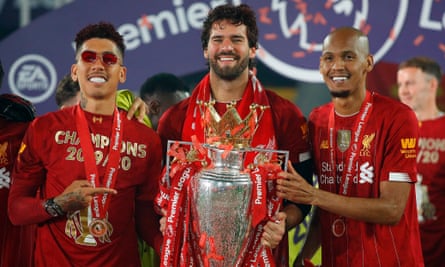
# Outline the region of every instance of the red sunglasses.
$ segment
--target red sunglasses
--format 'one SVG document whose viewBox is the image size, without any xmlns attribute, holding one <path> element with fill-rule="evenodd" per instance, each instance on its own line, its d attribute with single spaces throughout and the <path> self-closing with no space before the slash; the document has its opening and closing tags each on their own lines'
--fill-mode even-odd
<svg viewBox="0 0 445 267">
<path fill-rule="evenodd" d="M 118 59 L 118 58 L 115 54 L 108 52 L 106 52 L 101 55 L 101 59 L 104 64 L 109 65 L 113 65 L 117 63 Z M 89 63 L 95 63 L 97 59 L 98 55 L 96 52 L 90 51 L 85 51 L 81 53 L 81 57 L 84 62 Z"/>
</svg>

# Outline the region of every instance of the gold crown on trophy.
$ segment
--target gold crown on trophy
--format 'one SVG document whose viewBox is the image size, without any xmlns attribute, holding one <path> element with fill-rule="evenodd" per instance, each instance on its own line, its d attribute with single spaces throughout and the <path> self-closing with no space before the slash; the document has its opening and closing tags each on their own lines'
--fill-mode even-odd
<svg viewBox="0 0 445 267">
<path fill-rule="evenodd" d="M 213 146 L 230 145 L 237 149 L 248 148 L 258 127 L 258 123 L 264 113 L 264 110 L 269 107 L 256 104 L 251 104 L 249 113 L 243 120 L 241 117 L 235 107 L 236 102 L 233 102 L 227 105 L 227 110 L 221 117 L 214 107 L 215 101 L 213 100 L 209 102 L 198 101 L 199 106 L 204 107 L 204 111 L 200 113 L 203 115 L 203 123 L 205 134 L 205 143 Z"/>
</svg>

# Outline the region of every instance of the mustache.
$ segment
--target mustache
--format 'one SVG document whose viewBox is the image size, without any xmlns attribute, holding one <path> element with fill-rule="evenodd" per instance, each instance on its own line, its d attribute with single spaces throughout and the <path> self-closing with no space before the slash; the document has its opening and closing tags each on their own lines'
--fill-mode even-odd
<svg viewBox="0 0 445 267">
<path fill-rule="evenodd" d="M 240 57 L 236 54 L 229 52 L 224 52 L 217 54 L 216 57 L 225 56 L 233 56 L 234 58 L 238 58 Z"/>
</svg>

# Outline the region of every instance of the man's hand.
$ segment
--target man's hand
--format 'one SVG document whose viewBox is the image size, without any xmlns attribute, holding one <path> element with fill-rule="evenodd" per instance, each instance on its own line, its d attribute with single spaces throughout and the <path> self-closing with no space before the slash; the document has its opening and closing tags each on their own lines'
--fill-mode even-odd
<svg viewBox="0 0 445 267">
<path fill-rule="evenodd" d="M 136 97 L 130 108 L 128 109 L 127 118 L 129 119 L 133 119 L 131 118 L 136 117 L 139 122 L 144 123 L 144 114 L 145 116 L 148 112 L 148 107 L 146 103 L 139 97 Z"/>
<path fill-rule="evenodd" d="M 167 216 L 166 218 L 167 212 L 165 209 L 161 209 L 162 217 L 160 220 L 160 230 L 163 235 L 164 235 L 164 233 L 166 226 L 166 222 Z"/>
<path fill-rule="evenodd" d="M 261 242 L 262 245 L 270 248 L 273 249 L 278 246 L 283 237 L 286 232 L 286 213 L 282 212 L 280 212 L 275 216 L 274 220 L 271 220 L 267 222 L 264 228 L 264 231 L 262 235 Z"/>
<path fill-rule="evenodd" d="M 107 193 L 112 194 L 117 194 L 117 191 L 114 189 L 102 187 L 94 187 L 86 180 L 75 180 L 65 189 L 63 193 L 58 196 L 54 198 L 54 202 L 60 206 L 65 213 L 71 213 L 89 206 L 91 202 L 94 195 Z"/>
<path fill-rule="evenodd" d="M 312 205 L 315 195 L 317 189 L 311 185 L 295 170 L 290 162 L 288 162 L 288 167 L 287 172 L 282 172 L 278 174 L 279 178 L 277 180 L 277 196 L 286 199 L 295 203 L 299 203 Z"/>
</svg>

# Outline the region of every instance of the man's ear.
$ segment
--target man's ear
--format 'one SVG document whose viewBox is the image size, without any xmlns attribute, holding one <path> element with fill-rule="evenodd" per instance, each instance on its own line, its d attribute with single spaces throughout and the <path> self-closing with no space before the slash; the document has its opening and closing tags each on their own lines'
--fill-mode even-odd
<svg viewBox="0 0 445 267">
<path fill-rule="evenodd" d="M 71 77 L 73 81 L 77 82 L 78 77 L 77 74 L 77 64 L 72 64 L 71 69 Z"/>
<path fill-rule="evenodd" d="M 374 59 L 372 55 L 368 55 L 367 58 L 367 69 L 366 67 L 367 72 L 369 72 L 373 69 L 374 65 Z"/>
<path fill-rule="evenodd" d="M 160 111 L 161 104 L 160 101 L 151 99 L 152 100 L 147 101 L 148 109 L 148 114 L 151 115 L 159 115 Z"/>
<path fill-rule="evenodd" d="M 124 83 L 126 80 L 127 68 L 125 66 L 121 66 L 121 69 L 119 73 L 119 81 L 120 83 Z"/>
<path fill-rule="evenodd" d="M 249 56 L 250 59 L 254 59 L 256 57 L 256 53 L 257 49 L 254 47 L 250 47 L 249 50 L 250 51 Z"/>
</svg>

